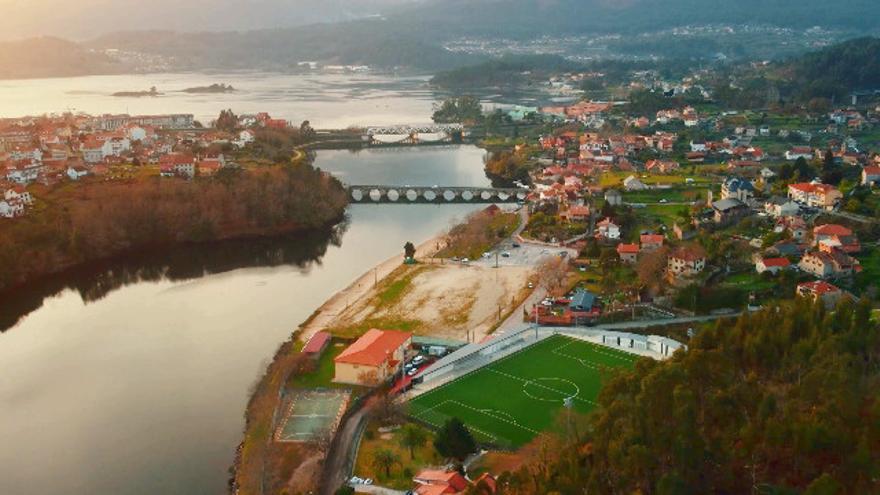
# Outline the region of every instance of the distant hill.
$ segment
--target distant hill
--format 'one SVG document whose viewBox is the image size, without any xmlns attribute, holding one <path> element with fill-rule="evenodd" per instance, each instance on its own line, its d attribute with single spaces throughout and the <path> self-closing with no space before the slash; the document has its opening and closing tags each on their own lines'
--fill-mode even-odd
<svg viewBox="0 0 880 495">
<path fill-rule="evenodd" d="M 56 38 L 46 37 L 12 42 L 0 42 L 0 79 L 12 79 L 73 76 L 96 74 L 106 74 L 123 72 L 126 68 L 102 53 L 91 51 L 78 44 Z"/>
<path fill-rule="evenodd" d="M 385 13 L 399 6 L 412 4 L 423 0 L 153 0 L 147 2 L 133 0 L 1 0 L 2 7 L 0 18 L 0 39 L 26 38 L 44 35 L 51 35 L 79 40 L 89 39 L 115 31 L 160 29 L 193 32 L 214 31 L 237 31 L 294 27 L 318 23 L 347 21 Z"/>
<path fill-rule="evenodd" d="M 861 31 L 877 30 L 876 19 L 880 12 L 880 3 L 875 0 L 842 0 L 835 2 L 823 0 L 540 0 L 435 0 L 428 4 L 412 8 L 393 18 L 421 25 L 422 30 L 442 29 L 450 33 L 471 35 L 479 33 L 512 37 L 524 37 L 570 33 L 640 32 L 662 30 L 680 26 L 714 24 L 744 24 L 748 23 L 798 28 L 818 26 Z"/>
</svg>

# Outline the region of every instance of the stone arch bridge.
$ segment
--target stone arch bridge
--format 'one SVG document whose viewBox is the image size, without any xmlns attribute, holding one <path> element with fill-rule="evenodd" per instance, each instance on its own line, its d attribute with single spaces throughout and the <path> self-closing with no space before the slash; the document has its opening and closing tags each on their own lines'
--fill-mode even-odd
<svg viewBox="0 0 880 495">
<path fill-rule="evenodd" d="M 525 200 L 529 191 L 525 189 L 511 188 L 453 187 L 444 187 L 369 185 L 349 185 L 348 191 L 351 202 L 364 204 L 397 203 L 403 204 L 414 203 L 512 203 Z"/>
</svg>

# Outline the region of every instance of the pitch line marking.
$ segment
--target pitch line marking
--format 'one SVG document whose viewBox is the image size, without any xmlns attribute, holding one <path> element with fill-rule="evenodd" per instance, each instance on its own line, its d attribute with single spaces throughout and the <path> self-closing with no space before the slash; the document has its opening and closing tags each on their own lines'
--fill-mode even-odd
<svg viewBox="0 0 880 495">
<path fill-rule="evenodd" d="M 522 382 L 527 385 L 534 381 L 535 380 L 530 380 L 503 372 L 490 367 L 485 368 L 491 372 Z M 569 397 L 569 395 L 565 392 L 560 391 L 550 387 L 536 383 L 531 383 L 533 385 L 559 394 L 564 397 Z M 599 405 L 594 402 L 584 398 L 573 395 L 572 399 L 587 403 L 593 405 Z"/>
</svg>

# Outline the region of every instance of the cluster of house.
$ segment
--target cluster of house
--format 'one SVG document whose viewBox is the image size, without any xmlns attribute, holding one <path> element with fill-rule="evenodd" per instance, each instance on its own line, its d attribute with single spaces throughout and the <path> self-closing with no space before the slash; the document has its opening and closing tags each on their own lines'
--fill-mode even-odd
<svg viewBox="0 0 880 495">
<path fill-rule="evenodd" d="M 257 127 L 284 128 L 290 126 L 287 121 L 271 118 L 267 113 L 239 117 L 239 125 L 246 128 L 236 133 L 198 128 L 191 114 L 180 114 L 143 116 L 115 115 L 92 116 L 81 114 L 0 119 L 0 184 L 5 192 L 0 209 L 0 216 L 11 218 L 24 214 L 32 199 L 17 192 L 20 188 L 36 182 L 50 187 L 64 180 L 78 180 L 89 175 L 108 176 L 112 174 L 111 166 L 122 164 L 159 164 L 162 175 L 192 178 L 196 175 L 212 175 L 229 164 L 221 152 L 212 151 L 196 153 L 192 150 L 217 149 L 225 145 L 241 148 L 255 141 Z"/>
</svg>

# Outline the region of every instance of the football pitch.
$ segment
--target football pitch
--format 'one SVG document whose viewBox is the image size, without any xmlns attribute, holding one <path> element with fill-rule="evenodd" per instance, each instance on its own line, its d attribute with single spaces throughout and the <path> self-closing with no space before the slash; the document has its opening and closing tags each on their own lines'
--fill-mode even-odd
<svg viewBox="0 0 880 495">
<path fill-rule="evenodd" d="M 410 403 L 410 414 L 416 419 L 438 427 L 451 417 L 456 417 L 466 424 L 478 441 L 506 448 L 519 447 L 552 425 L 555 417 L 566 402 L 570 402 L 575 411 L 586 413 L 593 409 L 604 378 L 613 368 L 632 367 L 638 356 L 566 336 L 555 335 L 514 354 L 475 371 L 415 398 Z"/>
</svg>

